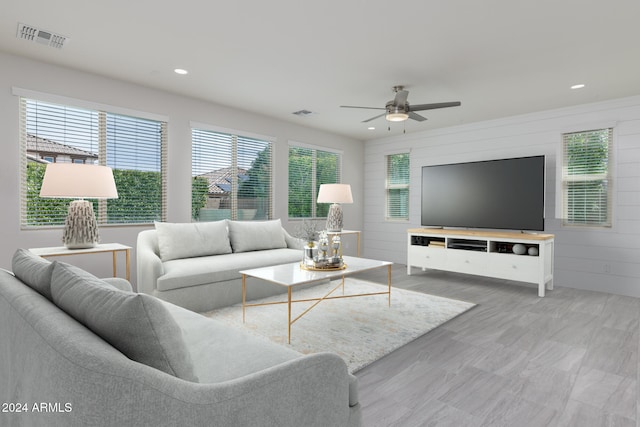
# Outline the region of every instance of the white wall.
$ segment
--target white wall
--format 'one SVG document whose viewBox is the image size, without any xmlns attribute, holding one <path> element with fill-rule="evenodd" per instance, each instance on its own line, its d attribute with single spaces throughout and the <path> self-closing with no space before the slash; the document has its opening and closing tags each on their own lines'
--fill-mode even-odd
<svg viewBox="0 0 640 427">
<path fill-rule="evenodd" d="M 546 232 L 555 234 L 555 284 L 563 286 L 640 296 L 640 96 L 611 101 L 452 127 L 369 141 L 365 142 L 365 157 L 364 256 L 406 264 L 406 228 L 420 227 L 420 204 L 421 166 L 428 165 L 505 158 L 544 154 L 547 158 L 546 207 Z M 614 223 L 612 229 L 597 229 L 564 227 L 556 216 L 556 160 L 563 132 L 594 129 L 614 125 L 614 142 L 616 150 L 614 160 Z M 406 151 L 411 151 L 410 221 L 401 223 L 385 222 L 384 217 L 385 154 Z"/>
<path fill-rule="evenodd" d="M 190 121 L 194 121 L 276 138 L 274 161 L 275 171 L 274 218 L 281 218 L 288 231 L 295 231 L 297 224 L 287 222 L 287 191 L 288 187 L 287 162 L 288 140 L 343 150 L 343 182 L 352 184 L 354 203 L 344 207 L 345 222 L 350 228 L 362 229 L 363 179 L 363 143 L 357 140 L 270 118 L 202 101 L 23 58 L 0 53 L 1 74 L 0 79 L 0 199 L 2 203 L 0 210 L 0 267 L 10 269 L 12 255 L 17 248 L 61 246 L 61 228 L 46 230 L 21 230 L 19 220 L 20 207 L 19 192 L 19 99 L 12 94 L 12 87 L 35 91 L 164 116 L 168 118 L 169 135 L 168 192 L 168 221 L 177 222 L 190 221 L 191 155 L 191 136 Z M 101 226 L 102 241 L 123 243 L 135 248 L 138 231 L 148 227 L 126 226 Z M 75 256 L 73 261 L 97 275 L 106 276 L 111 274 L 111 255 Z M 135 249 L 132 258 L 132 278 L 135 282 Z M 354 247 L 345 249 L 355 251 L 355 243 L 345 239 L 345 244 Z"/>
</svg>

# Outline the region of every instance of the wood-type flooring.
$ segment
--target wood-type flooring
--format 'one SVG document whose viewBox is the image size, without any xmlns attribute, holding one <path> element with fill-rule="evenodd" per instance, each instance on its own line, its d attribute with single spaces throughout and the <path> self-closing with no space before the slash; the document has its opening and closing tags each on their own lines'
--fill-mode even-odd
<svg viewBox="0 0 640 427">
<path fill-rule="evenodd" d="M 357 372 L 364 423 L 366 427 L 387 426 L 507 426 L 511 427 L 562 426 L 588 427 L 593 426 L 638 426 L 638 366 L 640 299 L 604 293 L 557 287 L 539 299 L 535 286 L 475 276 L 416 269 L 408 277 L 405 265 L 394 265 L 392 286 L 478 303 L 476 307 Z M 386 283 L 386 270 L 358 274 L 359 278 Z"/>
</svg>

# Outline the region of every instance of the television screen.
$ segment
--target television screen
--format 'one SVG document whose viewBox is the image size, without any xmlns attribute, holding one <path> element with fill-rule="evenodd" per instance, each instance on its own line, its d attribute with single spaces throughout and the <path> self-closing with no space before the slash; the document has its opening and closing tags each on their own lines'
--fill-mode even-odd
<svg viewBox="0 0 640 427">
<path fill-rule="evenodd" d="M 421 225 L 427 227 L 457 227 L 544 231 L 545 156 L 538 156 L 454 164 L 423 166 L 422 174 Z"/>
</svg>

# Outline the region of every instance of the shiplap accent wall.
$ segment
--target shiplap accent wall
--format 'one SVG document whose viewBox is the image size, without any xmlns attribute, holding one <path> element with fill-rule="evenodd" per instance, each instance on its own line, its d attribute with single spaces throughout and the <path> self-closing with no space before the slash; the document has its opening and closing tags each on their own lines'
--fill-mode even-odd
<svg viewBox="0 0 640 427">
<path fill-rule="evenodd" d="M 421 167 L 425 165 L 453 163 L 545 154 L 546 158 L 546 181 L 545 232 L 555 234 L 555 285 L 640 296 L 640 96 L 615 100 L 518 116 L 367 141 L 365 145 L 364 190 L 364 256 L 406 264 L 406 229 L 420 226 L 420 205 Z M 556 210 L 556 163 L 560 161 L 561 133 L 594 129 L 608 126 L 614 126 L 614 175 L 613 228 L 607 229 L 564 227 Z M 385 222 L 385 155 L 405 151 L 411 152 L 410 218 L 408 222 Z"/>
</svg>

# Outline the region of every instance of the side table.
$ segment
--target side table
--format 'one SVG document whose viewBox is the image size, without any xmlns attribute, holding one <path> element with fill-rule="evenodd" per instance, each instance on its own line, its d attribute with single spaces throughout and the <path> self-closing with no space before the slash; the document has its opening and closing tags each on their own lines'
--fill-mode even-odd
<svg viewBox="0 0 640 427">
<path fill-rule="evenodd" d="M 126 270 L 126 279 L 130 282 L 130 251 L 132 247 L 117 243 L 107 243 L 105 244 L 99 244 L 92 248 L 80 249 L 70 249 L 63 246 L 61 247 L 52 247 L 30 248 L 29 251 L 41 257 L 45 258 L 59 256 L 65 256 L 111 252 L 113 261 L 113 276 L 117 278 L 117 252 L 125 252 Z"/>
</svg>

